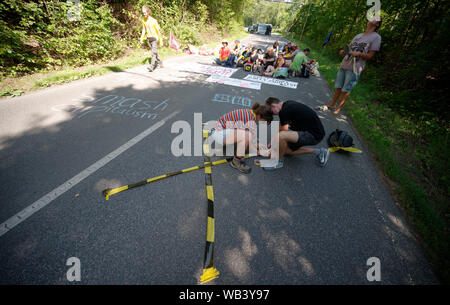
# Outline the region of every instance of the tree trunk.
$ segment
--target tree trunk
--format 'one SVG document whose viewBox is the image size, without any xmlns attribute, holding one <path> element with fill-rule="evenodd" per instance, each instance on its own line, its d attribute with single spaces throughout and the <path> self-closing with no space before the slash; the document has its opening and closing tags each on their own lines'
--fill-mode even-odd
<svg viewBox="0 0 450 305">
<path fill-rule="evenodd" d="M 301 41 L 303 36 L 304 30 L 306 26 L 306 24 L 308 20 L 309 14 L 310 16 L 310 10 L 313 2 L 312 0 L 309 6 L 308 13 L 304 24 L 303 27 L 300 37 L 300 41 Z"/>
</svg>

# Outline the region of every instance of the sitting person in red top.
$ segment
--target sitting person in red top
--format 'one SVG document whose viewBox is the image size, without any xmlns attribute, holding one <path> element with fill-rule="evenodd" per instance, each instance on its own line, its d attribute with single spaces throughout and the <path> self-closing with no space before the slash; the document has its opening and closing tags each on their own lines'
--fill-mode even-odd
<svg viewBox="0 0 450 305">
<path fill-rule="evenodd" d="M 231 51 L 228 46 L 228 43 L 225 41 L 222 42 L 222 47 L 219 51 L 219 58 L 216 58 L 215 61 L 218 65 L 225 65 L 228 61 Z"/>
</svg>

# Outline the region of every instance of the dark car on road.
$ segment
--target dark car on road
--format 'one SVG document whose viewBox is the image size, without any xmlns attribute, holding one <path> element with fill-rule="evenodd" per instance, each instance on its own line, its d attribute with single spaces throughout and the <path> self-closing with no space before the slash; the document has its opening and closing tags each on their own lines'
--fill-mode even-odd
<svg viewBox="0 0 450 305">
<path fill-rule="evenodd" d="M 248 32 L 250 33 L 254 33 L 267 35 L 271 35 L 272 30 L 272 26 L 271 24 L 267 24 L 259 23 L 253 25 L 248 28 Z"/>
</svg>

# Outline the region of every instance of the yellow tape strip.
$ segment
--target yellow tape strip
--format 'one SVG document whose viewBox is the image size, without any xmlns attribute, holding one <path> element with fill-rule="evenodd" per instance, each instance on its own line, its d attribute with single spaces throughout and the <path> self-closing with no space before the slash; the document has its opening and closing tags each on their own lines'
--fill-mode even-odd
<svg viewBox="0 0 450 305">
<path fill-rule="evenodd" d="M 198 166 L 194 166 L 196 167 L 193 167 L 182 170 L 183 173 L 185 173 L 193 171 L 200 169 L 200 167 Z"/>
<path fill-rule="evenodd" d="M 335 152 L 339 150 L 343 150 L 356 153 L 362 153 L 362 151 L 356 148 L 350 147 L 331 147 L 329 148 L 330 152 Z"/>
<path fill-rule="evenodd" d="M 202 130 L 203 134 L 203 138 L 207 138 L 209 135 L 209 130 Z"/>
<path fill-rule="evenodd" d="M 210 154 L 210 149 L 209 145 L 205 143 L 203 146 L 203 150 L 205 155 L 209 156 Z"/>
<path fill-rule="evenodd" d="M 345 150 L 346 151 L 357 153 L 362 153 L 362 151 L 356 148 L 350 147 L 342 147 L 341 149 Z"/>
<path fill-rule="evenodd" d="M 147 179 L 147 182 L 150 182 L 158 180 L 166 177 L 168 175 L 161 175 L 159 176 Z"/>
<path fill-rule="evenodd" d="M 205 168 L 205 173 L 210 174 L 211 174 L 211 168 L 212 167 L 208 166 L 206 167 Z"/>
<path fill-rule="evenodd" d="M 212 162 L 212 165 L 217 165 L 225 163 L 229 162 L 228 161 L 227 159 L 223 159 L 221 160 L 220 160 Z"/>
<path fill-rule="evenodd" d="M 109 197 L 109 196 L 120 192 L 128 189 L 128 185 L 124 186 L 118 188 L 112 189 L 107 192 L 107 197 Z"/>
<path fill-rule="evenodd" d="M 214 223 L 214 218 L 208 217 L 207 230 L 207 235 L 206 240 L 210 242 L 214 242 L 215 236 Z"/>
<path fill-rule="evenodd" d="M 207 187 L 206 185 L 207 194 L 207 198 L 212 201 L 214 201 L 213 188 L 213 186 L 212 185 L 208 185 Z"/>
<path fill-rule="evenodd" d="M 213 267 L 209 267 L 211 268 L 203 269 L 203 275 L 201 275 L 200 279 L 200 283 L 205 283 L 210 281 L 214 279 L 220 275 L 219 271 Z"/>
</svg>

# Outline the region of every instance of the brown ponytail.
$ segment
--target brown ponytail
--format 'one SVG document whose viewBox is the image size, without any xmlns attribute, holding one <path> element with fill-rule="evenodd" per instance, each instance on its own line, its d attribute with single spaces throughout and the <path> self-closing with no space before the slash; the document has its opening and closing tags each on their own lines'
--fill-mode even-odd
<svg viewBox="0 0 450 305">
<path fill-rule="evenodd" d="M 266 121 L 270 124 L 273 119 L 273 114 L 271 109 L 270 106 L 266 105 L 262 105 L 257 102 L 255 102 L 252 107 L 253 112 L 254 110 L 255 115 L 259 115 L 262 120 Z"/>
<path fill-rule="evenodd" d="M 270 98 L 267 98 L 265 102 L 267 106 L 268 105 L 277 104 L 281 102 L 282 101 L 277 98 L 273 97 L 268 97 Z"/>
</svg>

